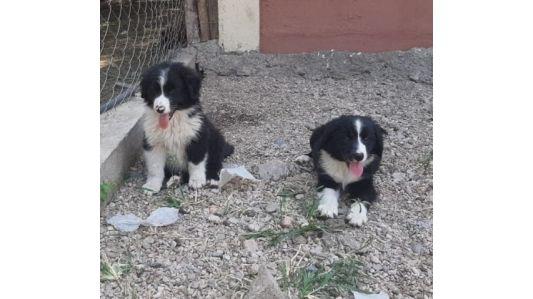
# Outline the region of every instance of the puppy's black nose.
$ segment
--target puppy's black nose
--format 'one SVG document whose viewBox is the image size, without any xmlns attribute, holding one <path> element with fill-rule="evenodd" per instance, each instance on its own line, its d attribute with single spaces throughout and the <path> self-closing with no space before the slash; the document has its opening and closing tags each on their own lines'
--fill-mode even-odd
<svg viewBox="0 0 533 299">
<path fill-rule="evenodd" d="M 353 155 L 353 159 L 357 160 L 355 161 L 359 161 L 363 160 L 364 156 L 364 154 L 362 153 L 356 153 Z"/>
<path fill-rule="evenodd" d="M 165 109 L 163 108 L 165 107 L 159 106 L 157 108 L 156 106 L 156 111 L 159 113 L 163 113 Z"/>
</svg>

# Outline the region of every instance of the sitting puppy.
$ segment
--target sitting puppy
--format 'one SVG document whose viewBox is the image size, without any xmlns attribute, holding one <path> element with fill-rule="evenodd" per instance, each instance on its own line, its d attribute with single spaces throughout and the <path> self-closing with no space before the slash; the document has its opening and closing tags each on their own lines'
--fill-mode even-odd
<svg viewBox="0 0 533 299">
<path fill-rule="evenodd" d="M 159 192 L 165 177 L 165 166 L 167 162 L 172 162 L 171 167 L 181 169 L 181 182 L 194 189 L 200 188 L 208 183 L 217 186 L 223 159 L 233 153 L 234 148 L 226 142 L 224 138 L 203 113 L 199 102 L 201 82 L 201 78 L 198 72 L 179 63 L 162 63 L 152 67 L 144 73 L 141 82 L 141 94 L 147 106 L 143 121 L 145 137 L 143 143 L 144 155 L 147 171 L 147 180 L 143 188 L 152 192 Z"/>
<path fill-rule="evenodd" d="M 346 116 L 336 118 L 314 130 L 310 139 L 310 145 L 312 150 L 310 154 L 318 175 L 318 195 L 319 201 L 318 210 L 321 215 L 332 218 L 338 214 L 338 203 L 341 193 L 347 193 L 350 199 L 355 200 L 347 217 L 351 225 L 360 226 L 367 221 L 367 205 L 371 203 L 378 197 L 373 184 L 373 175 L 378 169 L 381 159 L 383 148 L 382 134 L 386 132 L 369 117 L 353 116 Z"/>
</svg>

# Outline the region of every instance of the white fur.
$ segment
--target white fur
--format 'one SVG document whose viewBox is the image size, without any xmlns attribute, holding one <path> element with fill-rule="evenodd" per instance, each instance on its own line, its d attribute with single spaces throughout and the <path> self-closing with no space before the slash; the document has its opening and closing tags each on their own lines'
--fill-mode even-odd
<svg viewBox="0 0 533 299">
<path fill-rule="evenodd" d="M 166 157 L 166 153 L 164 147 L 160 146 L 155 146 L 149 151 L 144 151 L 144 156 L 147 172 L 147 180 L 142 188 L 149 192 L 159 192 L 163 182 L 164 178 L 164 169 Z"/>
<path fill-rule="evenodd" d="M 161 107 L 165 108 L 164 109 L 164 111 L 160 113 L 170 113 L 170 102 L 168 98 L 162 93 L 161 95 L 157 97 L 154 101 L 154 110 L 160 112 L 157 110 Z"/>
<path fill-rule="evenodd" d="M 340 161 L 334 158 L 324 150 L 321 150 L 320 155 L 320 165 L 329 176 L 332 177 L 335 182 L 341 183 L 343 187 L 353 182 L 355 182 L 361 179 L 361 177 L 354 176 L 350 171 L 345 161 Z"/>
<path fill-rule="evenodd" d="M 188 184 L 189 186 L 190 187 L 194 189 L 198 189 L 206 185 L 206 169 L 207 153 L 204 158 L 200 163 L 196 164 L 192 163 L 193 162 L 188 162 L 188 169 L 189 175 L 190 175 Z"/>
<path fill-rule="evenodd" d="M 347 220 L 348 218 L 350 224 L 356 226 L 360 226 L 367 222 L 367 210 L 365 205 L 364 204 L 359 202 L 354 202 L 351 206 L 349 214 L 347 216 Z"/>
<path fill-rule="evenodd" d="M 338 160 L 334 158 L 328 153 L 324 150 L 320 150 L 320 159 L 319 161 L 321 166 L 328 175 L 333 178 L 335 182 L 342 184 L 343 188 L 347 185 L 354 182 L 358 181 L 362 178 L 352 174 L 346 162 Z M 362 162 L 365 167 L 369 164 L 374 160 L 374 156 L 370 155 L 372 156 Z"/>
<path fill-rule="evenodd" d="M 147 177 L 147 181 L 143 188 L 149 189 L 155 192 L 159 192 L 164 176 L 164 172 L 165 158 L 168 156 L 173 159 L 173 164 L 182 169 L 188 169 L 186 149 L 191 140 L 196 137 L 202 125 L 203 121 L 200 113 L 189 118 L 188 114 L 193 108 L 175 112 L 170 120 L 169 127 L 163 130 L 159 125 L 159 114 L 151 109 L 147 108 L 143 121 L 145 136 L 148 142 L 153 148 L 144 152 L 148 172 Z M 193 183 L 197 186 L 202 181 Z M 203 183 L 205 186 L 205 177 Z"/>
<path fill-rule="evenodd" d="M 360 120 L 358 118 L 355 122 L 355 126 L 358 134 L 358 140 L 357 153 L 362 153 L 363 155 L 363 160 L 361 161 L 365 161 L 368 157 L 366 146 L 362 141 L 360 136 L 361 134 L 362 128 L 362 124 Z"/>
<path fill-rule="evenodd" d="M 153 107 L 154 111 L 155 111 L 159 112 L 157 108 L 164 107 L 164 111 L 160 113 L 170 113 L 170 101 L 166 95 L 164 94 L 163 87 L 164 86 L 166 82 L 166 78 L 168 70 L 163 70 L 159 80 L 161 91 L 161 95 L 154 99 Z"/>
<path fill-rule="evenodd" d="M 186 169 L 187 165 L 186 149 L 191 140 L 196 137 L 203 123 L 202 117 L 198 114 L 192 117 L 187 115 L 193 108 L 180 111 L 175 111 L 170 121 L 168 129 L 162 129 L 159 125 L 159 114 L 152 110 L 147 110 L 144 116 L 144 125 L 145 135 L 149 144 L 155 147 L 159 146 L 163 147 L 168 155 L 175 159 L 176 165 L 182 169 Z"/>
<path fill-rule="evenodd" d="M 326 216 L 332 218 L 338 214 L 338 207 L 339 191 L 329 188 L 325 188 L 317 194 L 319 201 L 318 210 L 322 216 Z"/>
</svg>

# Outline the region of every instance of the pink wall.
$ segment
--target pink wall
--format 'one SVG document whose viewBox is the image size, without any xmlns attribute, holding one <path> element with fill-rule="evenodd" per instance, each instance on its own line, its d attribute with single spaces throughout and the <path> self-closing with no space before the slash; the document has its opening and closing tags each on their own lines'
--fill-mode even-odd
<svg viewBox="0 0 533 299">
<path fill-rule="evenodd" d="M 376 52 L 408 49 L 414 47 L 432 47 L 432 0 L 260 0 L 260 51 L 266 53 L 289 53 L 308 52 L 332 49 L 371 52 Z"/>
</svg>

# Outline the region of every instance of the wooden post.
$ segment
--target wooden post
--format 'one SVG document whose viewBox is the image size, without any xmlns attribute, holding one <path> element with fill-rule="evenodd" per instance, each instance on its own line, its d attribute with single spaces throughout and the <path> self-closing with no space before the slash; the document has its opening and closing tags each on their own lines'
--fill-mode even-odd
<svg viewBox="0 0 533 299">
<path fill-rule="evenodd" d="M 195 43 L 199 42 L 198 23 L 197 6 L 195 0 L 185 0 L 185 24 L 188 44 Z"/>
<path fill-rule="evenodd" d="M 206 0 L 198 0 L 198 16 L 200 27 L 200 39 L 201 41 L 205 41 L 209 40 L 210 35 L 209 30 L 209 21 L 207 8 L 207 4 Z"/>
<path fill-rule="evenodd" d="M 209 23 L 210 39 L 218 39 L 218 4 L 217 0 L 207 0 L 208 14 Z"/>
</svg>

